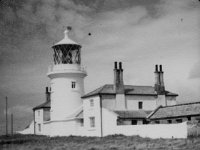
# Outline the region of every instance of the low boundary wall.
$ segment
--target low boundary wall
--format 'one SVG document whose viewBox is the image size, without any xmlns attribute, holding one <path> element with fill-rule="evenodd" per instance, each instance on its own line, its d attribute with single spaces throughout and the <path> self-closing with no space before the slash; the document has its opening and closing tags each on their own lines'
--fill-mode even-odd
<svg viewBox="0 0 200 150">
<path fill-rule="evenodd" d="M 105 130 L 104 132 L 104 136 L 108 135 L 117 134 L 122 134 L 127 136 L 138 135 L 142 137 L 157 138 L 187 138 L 188 133 L 187 128 L 187 122 L 182 122 L 184 123 L 172 124 L 156 124 L 138 125 L 121 125 L 113 127 L 112 130 Z"/>
</svg>

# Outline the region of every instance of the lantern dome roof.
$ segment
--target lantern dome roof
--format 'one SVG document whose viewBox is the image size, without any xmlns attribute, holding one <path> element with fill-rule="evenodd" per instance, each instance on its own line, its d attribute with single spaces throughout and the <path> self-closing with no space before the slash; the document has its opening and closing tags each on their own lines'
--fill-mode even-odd
<svg viewBox="0 0 200 150">
<path fill-rule="evenodd" d="M 54 48 L 54 46 L 63 45 L 80 45 L 74 41 L 70 39 L 68 35 L 70 30 L 72 29 L 70 28 L 68 28 L 68 29 L 64 31 L 64 38 L 60 41 L 53 45 Z"/>
</svg>

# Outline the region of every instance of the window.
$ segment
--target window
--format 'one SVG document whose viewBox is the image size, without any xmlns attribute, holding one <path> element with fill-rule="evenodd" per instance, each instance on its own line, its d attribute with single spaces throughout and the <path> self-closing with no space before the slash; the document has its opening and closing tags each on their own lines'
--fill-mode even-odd
<svg viewBox="0 0 200 150">
<path fill-rule="evenodd" d="M 182 123 L 182 119 L 176 119 L 177 124 L 178 123 Z"/>
<path fill-rule="evenodd" d="M 131 123 L 133 125 L 137 125 L 137 120 L 132 120 Z"/>
<path fill-rule="evenodd" d="M 38 124 L 38 131 L 41 132 L 41 124 Z"/>
<path fill-rule="evenodd" d="M 95 117 L 90 117 L 90 127 L 93 128 L 95 127 Z"/>
<path fill-rule="evenodd" d="M 160 122 L 159 121 L 155 121 L 155 124 L 160 124 Z"/>
<path fill-rule="evenodd" d="M 143 102 L 138 102 L 138 108 L 141 109 L 143 108 Z"/>
<path fill-rule="evenodd" d="M 187 117 L 188 121 L 191 121 L 191 116 L 189 116 Z"/>
<path fill-rule="evenodd" d="M 94 105 L 94 100 L 92 98 L 90 101 L 90 107 L 93 107 Z"/>
<path fill-rule="evenodd" d="M 73 81 L 71 85 L 72 89 L 76 88 L 76 82 Z"/>
<path fill-rule="evenodd" d="M 172 122 L 172 120 L 168 120 L 168 123 L 171 124 Z"/>
<path fill-rule="evenodd" d="M 84 125 L 84 120 L 82 118 L 80 121 L 80 126 L 83 127 Z"/>
<path fill-rule="evenodd" d="M 40 116 L 40 111 L 38 111 L 38 116 Z"/>
</svg>

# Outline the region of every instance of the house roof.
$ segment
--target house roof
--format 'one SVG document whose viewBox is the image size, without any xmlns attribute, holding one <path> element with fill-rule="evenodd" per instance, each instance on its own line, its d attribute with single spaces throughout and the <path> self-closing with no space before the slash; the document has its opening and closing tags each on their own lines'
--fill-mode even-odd
<svg viewBox="0 0 200 150">
<path fill-rule="evenodd" d="M 151 111 L 138 110 L 136 111 L 114 111 L 119 117 L 124 119 L 133 118 L 138 119 L 141 118 L 139 119 L 146 118 L 148 114 L 150 114 Z"/>
<path fill-rule="evenodd" d="M 156 96 L 157 94 L 154 88 L 155 87 L 149 86 L 140 86 L 128 85 L 124 85 L 125 87 L 125 94 L 128 95 L 154 95 Z M 102 86 L 93 91 L 88 93 L 81 97 L 84 98 L 97 95 L 108 94 L 116 94 L 113 87 L 113 84 L 106 84 Z M 178 96 L 177 94 L 167 91 L 165 91 L 166 96 Z"/>
<path fill-rule="evenodd" d="M 160 106 L 151 113 L 148 117 L 150 119 L 154 119 L 171 118 L 185 116 L 200 115 L 200 102 L 196 102 L 192 103 L 188 103 L 175 105 L 169 106 L 164 106 L 166 107 Z"/>
<path fill-rule="evenodd" d="M 35 110 L 43 108 L 50 108 L 51 106 L 50 105 L 50 101 L 47 101 L 33 108 L 33 110 Z"/>
</svg>

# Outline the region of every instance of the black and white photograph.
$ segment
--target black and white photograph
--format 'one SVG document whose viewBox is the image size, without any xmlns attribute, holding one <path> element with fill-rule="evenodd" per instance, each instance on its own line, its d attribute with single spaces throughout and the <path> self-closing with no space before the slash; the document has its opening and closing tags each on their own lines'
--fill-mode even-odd
<svg viewBox="0 0 200 150">
<path fill-rule="evenodd" d="M 200 150 L 200 0 L 195 0 L 0 0 L 0 150 L 107 150 Z"/>
</svg>

